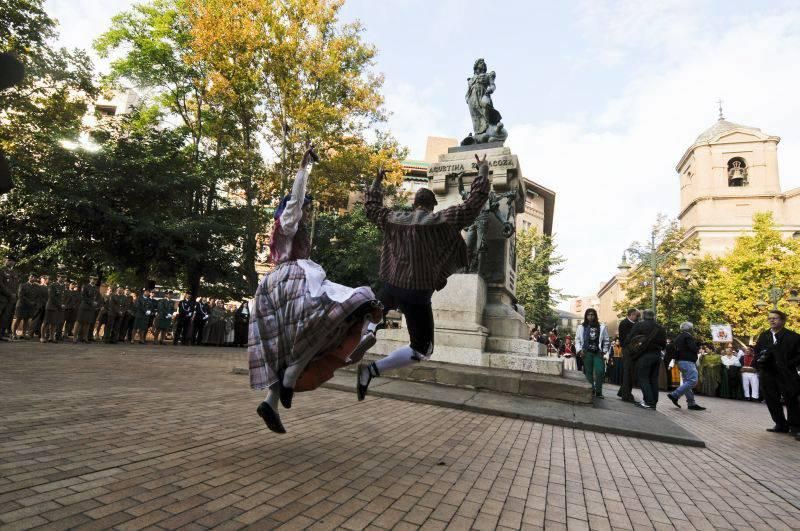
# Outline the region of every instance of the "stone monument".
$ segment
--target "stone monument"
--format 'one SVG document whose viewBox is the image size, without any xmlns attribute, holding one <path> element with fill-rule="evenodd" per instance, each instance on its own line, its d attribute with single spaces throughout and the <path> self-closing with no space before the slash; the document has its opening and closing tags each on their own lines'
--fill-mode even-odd
<svg viewBox="0 0 800 531">
<path fill-rule="evenodd" d="M 474 131 L 461 142 L 461 146 L 452 147 L 428 168 L 428 175 L 440 209 L 461 203 L 477 173 L 476 154 L 480 157 L 486 156 L 490 169 L 491 192 L 487 203 L 474 223 L 464 231 L 470 262 L 465 271 L 451 276 L 444 289 L 435 293 L 432 300 L 435 325 L 434 360 L 471 365 L 525 370 L 539 373 L 562 375 L 561 359 L 540 357 L 545 354 L 543 345 L 530 341 L 528 325 L 515 297 L 516 269 L 516 242 L 515 215 L 524 209 L 525 199 L 523 177 L 518 158 L 503 143 L 507 136 L 499 113 L 494 107 L 491 96 L 495 89 L 495 73 L 487 71 L 485 62 L 480 58 L 474 65 L 474 76 L 468 79 L 467 103 L 472 119 Z M 402 327 L 383 330 L 378 334 L 379 341 L 372 351 L 379 354 L 387 354 L 408 340 L 407 331 Z"/>
</svg>

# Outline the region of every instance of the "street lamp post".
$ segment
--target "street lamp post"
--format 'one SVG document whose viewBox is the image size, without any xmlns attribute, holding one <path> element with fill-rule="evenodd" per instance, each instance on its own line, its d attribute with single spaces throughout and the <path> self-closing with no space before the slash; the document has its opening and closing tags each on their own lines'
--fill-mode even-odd
<svg viewBox="0 0 800 531">
<path fill-rule="evenodd" d="M 758 309 L 763 310 L 767 308 L 770 302 L 772 305 L 772 310 L 778 310 L 778 303 L 782 298 L 786 292 L 783 288 L 778 287 L 772 284 L 766 292 L 767 298 L 766 302 L 763 300 L 756 303 L 755 305 Z M 797 290 L 790 290 L 790 295 L 787 299 L 787 302 L 795 304 L 800 303 L 800 297 Z"/>
<path fill-rule="evenodd" d="M 642 264 L 648 263 L 651 271 L 651 308 L 655 314 L 657 306 L 657 291 L 658 269 L 669 257 L 680 250 L 676 249 L 663 253 L 659 253 L 656 243 L 656 232 L 654 228 L 651 235 L 649 248 L 645 251 L 633 248 L 628 248 L 623 254 L 622 260 L 618 268 L 621 272 L 629 270 L 631 266 L 627 262 L 626 254 L 631 254 L 637 257 Z M 685 276 L 691 272 L 691 268 L 688 264 L 685 258 L 681 258 L 677 271 Z"/>
</svg>

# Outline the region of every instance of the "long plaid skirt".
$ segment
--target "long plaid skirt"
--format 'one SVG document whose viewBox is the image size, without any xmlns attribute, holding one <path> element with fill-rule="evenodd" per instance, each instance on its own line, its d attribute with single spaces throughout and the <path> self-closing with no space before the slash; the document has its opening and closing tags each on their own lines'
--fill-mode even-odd
<svg viewBox="0 0 800 531">
<path fill-rule="evenodd" d="M 367 287 L 356 288 L 351 296 L 342 303 L 332 301 L 323 293 L 318 297 L 313 297 L 309 294 L 304 270 L 293 260 L 278 265 L 275 269 L 264 276 L 257 289 L 249 322 L 248 347 L 250 383 L 252 389 L 264 389 L 278 381 L 279 376 L 287 367 L 299 364 L 304 367 L 317 355 L 334 346 L 342 339 L 352 323 L 347 320 L 359 307 L 376 299 L 374 293 Z"/>
</svg>

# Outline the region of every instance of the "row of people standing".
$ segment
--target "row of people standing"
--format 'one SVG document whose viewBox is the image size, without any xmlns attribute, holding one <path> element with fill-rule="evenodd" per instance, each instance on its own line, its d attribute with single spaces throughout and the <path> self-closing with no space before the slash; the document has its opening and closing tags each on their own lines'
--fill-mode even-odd
<svg viewBox="0 0 800 531">
<path fill-rule="evenodd" d="M 156 344 L 163 344 L 171 337 L 174 344 L 195 345 L 204 344 L 246 346 L 250 311 L 246 300 L 237 307 L 225 306 L 224 301 L 200 298 L 193 300 L 187 292 L 181 301 L 176 301 L 172 292 L 154 295 L 149 289 L 138 291 L 120 286 L 97 286 L 98 276 L 90 276 L 89 281 L 79 288 L 78 283 L 66 280 L 66 275 L 59 272 L 51 283 L 49 275 L 29 275 L 27 282 L 18 283 L 13 267 L 16 261 L 11 257 L 0 272 L 0 338 L 14 340 L 38 339 L 42 342 L 61 342 L 70 338 L 77 344 L 103 340 L 109 343 L 126 342 L 147 343 L 149 333 Z"/>
<path fill-rule="evenodd" d="M 205 299 L 201 297 L 194 301 L 187 291 L 174 308 L 172 318 L 174 322 L 173 337 L 173 344 L 190 345 L 203 344 L 221 346 L 229 344 L 236 346 L 246 346 L 250 313 L 249 302 L 243 301 L 235 310 L 226 308 L 221 300 Z"/>
</svg>

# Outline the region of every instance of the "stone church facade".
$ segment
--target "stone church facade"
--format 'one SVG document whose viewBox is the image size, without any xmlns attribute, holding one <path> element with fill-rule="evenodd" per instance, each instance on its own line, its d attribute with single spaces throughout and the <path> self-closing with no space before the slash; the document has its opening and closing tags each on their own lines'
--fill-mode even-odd
<svg viewBox="0 0 800 531">
<path fill-rule="evenodd" d="M 722 255 L 731 250 L 736 238 L 751 229 L 753 214 L 760 212 L 772 211 L 777 228 L 787 237 L 800 237 L 800 187 L 782 193 L 779 178 L 778 153 L 779 137 L 766 134 L 759 129 L 730 122 L 721 117 L 717 122 L 701 134 L 682 156 L 676 167 L 680 182 L 680 210 L 678 218 L 687 238 L 698 238 L 701 254 Z"/>
<path fill-rule="evenodd" d="M 779 179 L 778 148 L 780 137 L 767 134 L 757 128 L 726 121 L 721 114 L 716 123 L 700 134 L 686 150 L 676 166 L 680 188 L 680 209 L 678 216 L 679 224 L 686 232 L 686 239 L 695 238 L 700 241 L 700 255 L 722 256 L 733 248 L 737 237 L 752 230 L 752 216 L 759 212 L 772 212 L 777 229 L 787 238 L 800 238 L 800 187 L 782 192 Z M 615 334 L 619 318 L 613 306 L 624 297 L 625 271 L 620 271 L 603 284 L 597 294 L 599 319 L 609 325 L 609 332 Z"/>
</svg>

